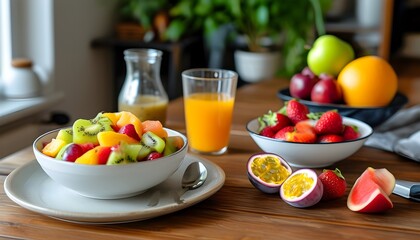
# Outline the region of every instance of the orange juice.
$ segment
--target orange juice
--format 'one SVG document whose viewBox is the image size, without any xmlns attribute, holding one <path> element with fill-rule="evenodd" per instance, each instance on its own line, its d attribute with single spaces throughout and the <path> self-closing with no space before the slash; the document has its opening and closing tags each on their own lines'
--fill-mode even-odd
<svg viewBox="0 0 420 240">
<path fill-rule="evenodd" d="M 189 144 L 192 149 L 201 152 L 216 152 L 222 150 L 228 146 L 230 131 L 234 102 L 234 98 L 222 93 L 195 93 L 185 98 L 185 113 L 187 125 L 187 135 L 189 140 Z"/>
<path fill-rule="evenodd" d="M 120 111 L 127 111 L 132 113 L 138 117 L 141 121 L 150 120 L 159 120 L 163 125 L 165 124 L 167 107 L 168 101 L 156 96 L 148 95 L 143 95 L 136 98 L 134 102 L 129 104 L 124 102 L 120 102 L 118 107 Z"/>
</svg>

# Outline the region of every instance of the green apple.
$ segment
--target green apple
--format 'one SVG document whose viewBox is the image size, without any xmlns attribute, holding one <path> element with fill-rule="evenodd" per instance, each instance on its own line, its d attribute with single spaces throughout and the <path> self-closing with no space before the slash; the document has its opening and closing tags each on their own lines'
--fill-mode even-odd
<svg viewBox="0 0 420 240">
<path fill-rule="evenodd" d="M 316 39 L 312 47 L 309 52 L 307 57 L 307 61 L 308 65 L 312 72 L 319 76 L 322 73 L 331 74 L 329 75 L 337 76 L 345 65 L 354 59 L 355 57 L 354 51 L 351 45 L 335 36 L 331 35 L 322 35 Z"/>
</svg>

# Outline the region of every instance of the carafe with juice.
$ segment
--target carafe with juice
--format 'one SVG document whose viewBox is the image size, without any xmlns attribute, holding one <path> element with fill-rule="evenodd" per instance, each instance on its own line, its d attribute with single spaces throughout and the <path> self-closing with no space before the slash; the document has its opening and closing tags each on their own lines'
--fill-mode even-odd
<svg viewBox="0 0 420 240">
<path fill-rule="evenodd" d="M 160 76 L 160 67 L 162 55 L 162 51 L 151 49 L 128 49 L 124 51 L 124 57 L 126 64 L 126 77 L 118 99 L 118 111 L 129 111 L 138 117 L 141 121 L 150 120 L 158 120 L 163 124 L 165 124 L 168 101 L 168 97 L 163 87 Z"/>
</svg>

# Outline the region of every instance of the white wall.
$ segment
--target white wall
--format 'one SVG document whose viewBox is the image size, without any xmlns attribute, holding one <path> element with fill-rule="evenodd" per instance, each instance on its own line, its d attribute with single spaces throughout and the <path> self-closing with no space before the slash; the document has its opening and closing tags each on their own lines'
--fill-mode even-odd
<svg viewBox="0 0 420 240">
<path fill-rule="evenodd" d="M 97 112 L 105 110 L 111 110 L 113 100 L 112 97 L 113 85 L 111 59 L 110 51 L 107 49 L 92 49 L 90 45 L 93 39 L 111 35 L 114 28 L 115 10 L 114 6 L 116 2 L 115 0 L 58 0 L 53 1 L 54 15 L 54 48 L 55 76 L 56 90 L 65 92 L 65 100 L 55 108 L 58 110 L 63 110 L 69 113 L 72 119 L 83 117 L 87 118 L 95 116 Z"/>
<path fill-rule="evenodd" d="M 51 109 L 68 113 L 72 121 L 78 118 L 93 118 L 99 111 L 112 110 L 113 102 L 112 56 L 109 49 L 93 49 L 90 45 L 93 39 L 113 35 L 116 13 L 115 8 L 116 0 L 10 0 L 15 7 L 12 16 L 15 26 L 20 26 L 14 32 L 12 41 L 13 47 L 13 57 L 28 57 L 34 60 L 35 65 L 44 71 L 45 92 L 57 91 L 63 92 L 65 96 L 63 100 Z M 60 126 L 52 125 L 46 126 L 37 124 L 38 119 L 34 118 L 25 125 L 14 125 L 0 131 L 0 158 L 30 145 L 39 134 Z"/>
</svg>

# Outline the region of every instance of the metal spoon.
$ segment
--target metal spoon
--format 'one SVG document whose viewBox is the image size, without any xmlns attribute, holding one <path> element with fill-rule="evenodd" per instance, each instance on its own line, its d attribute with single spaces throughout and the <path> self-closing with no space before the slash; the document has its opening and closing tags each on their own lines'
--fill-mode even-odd
<svg viewBox="0 0 420 240">
<path fill-rule="evenodd" d="M 181 184 L 182 188 L 180 191 L 176 192 L 176 194 L 175 199 L 177 203 L 182 203 L 185 201 L 181 198 L 187 191 L 196 189 L 202 186 L 206 180 L 208 171 L 204 164 L 200 162 L 192 162 L 186 169 L 183 175 Z"/>
</svg>

